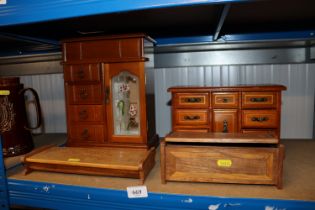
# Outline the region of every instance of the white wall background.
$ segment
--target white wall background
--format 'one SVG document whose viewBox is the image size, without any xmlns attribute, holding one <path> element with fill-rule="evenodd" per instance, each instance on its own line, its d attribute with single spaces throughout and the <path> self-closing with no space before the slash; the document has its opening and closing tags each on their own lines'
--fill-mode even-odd
<svg viewBox="0 0 315 210">
<path fill-rule="evenodd" d="M 66 122 L 65 105 L 64 88 L 64 84 L 63 73 L 57 74 L 36 75 L 28 76 L 20 76 L 21 83 L 23 83 L 25 87 L 31 87 L 35 89 L 39 96 L 43 117 L 43 126 L 41 130 L 39 129 L 33 132 L 56 133 L 66 133 Z M 35 112 L 34 106 L 31 104 L 28 108 L 30 115 L 30 121 L 33 125 L 36 120 L 34 116 Z"/>
<path fill-rule="evenodd" d="M 170 95 L 167 91 L 168 87 L 179 85 L 196 85 L 217 86 L 243 84 L 282 84 L 287 86 L 288 90 L 283 92 L 283 100 L 281 126 L 281 138 L 291 138 L 308 139 L 312 138 L 313 132 L 314 102 L 315 76 L 315 64 L 286 64 L 284 65 L 261 65 L 219 66 L 185 67 L 187 68 L 169 68 L 155 69 L 154 74 L 154 79 L 156 102 L 156 119 L 157 131 L 160 136 L 163 136 L 171 130 L 170 108 L 167 104 L 170 99 Z M 47 75 L 21 76 L 21 81 L 27 87 L 32 87 L 38 91 L 42 108 L 44 123 L 44 133 L 53 133 L 66 132 L 66 121 L 64 95 L 63 74 L 49 74 Z"/>
</svg>

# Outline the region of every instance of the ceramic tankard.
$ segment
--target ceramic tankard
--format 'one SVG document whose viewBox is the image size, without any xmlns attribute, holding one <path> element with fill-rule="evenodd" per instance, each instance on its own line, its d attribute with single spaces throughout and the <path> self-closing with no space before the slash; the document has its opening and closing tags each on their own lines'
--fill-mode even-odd
<svg viewBox="0 0 315 210">
<path fill-rule="evenodd" d="M 21 84 L 18 77 L 0 77 L 0 134 L 3 140 L 2 144 L 3 146 L 3 154 L 5 157 L 21 155 L 26 153 L 32 150 L 34 146 L 32 137 L 31 130 L 39 128 L 42 120 L 39 99 L 38 95 L 34 89 L 30 88 L 24 88 L 23 84 Z M 36 125 L 34 127 L 30 127 L 27 117 L 26 110 L 24 95 L 26 91 L 30 91 L 34 96 L 37 119 Z"/>
</svg>

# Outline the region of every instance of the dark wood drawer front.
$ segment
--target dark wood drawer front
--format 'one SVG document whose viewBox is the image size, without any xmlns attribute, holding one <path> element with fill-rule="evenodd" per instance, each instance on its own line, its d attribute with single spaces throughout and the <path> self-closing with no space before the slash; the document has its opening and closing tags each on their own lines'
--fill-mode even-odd
<svg viewBox="0 0 315 210">
<path fill-rule="evenodd" d="M 88 85 L 71 85 L 67 84 L 66 86 L 67 96 L 70 104 L 101 104 L 102 102 L 103 97 L 102 96 L 102 91 L 101 86 L 100 84 Z"/>
<path fill-rule="evenodd" d="M 80 42 L 73 42 L 71 43 L 64 43 L 63 46 L 63 52 L 64 58 L 62 59 L 66 62 L 77 60 L 80 60 L 81 56 Z"/>
<path fill-rule="evenodd" d="M 104 118 L 105 118 L 104 114 L 105 108 L 103 105 L 70 105 L 69 108 L 69 117 L 71 122 L 104 122 Z"/>
<path fill-rule="evenodd" d="M 242 128 L 277 128 L 279 123 L 278 114 L 276 110 L 243 110 L 242 113 Z"/>
<path fill-rule="evenodd" d="M 139 58 L 143 56 L 143 43 L 142 39 L 136 38 L 122 38 L 124 39 L 93 40 L 80 42 L 64 43 L 64 61 L 69 62 L 84 60 L 96 61 L 103 60 L 118 59 Z"/>
<path fill-rule="evenodd" d="M 183 181 L 212 182 L 237 183 L 277 184 L 277 177 L 280 176 L 279 171 L 279 148 L 260 148 L 224 147 L 194 146 L 185 146 L 171 145 L 167 144 L 165 150 L 165 176 L 166 180 Z"/>
<path fill-rule="evenodd" d="M 174 105 L 175 107 L 188 108 L 207 108 L 209 105 L 209 94 L 207 93 L 176 93 L 174 99 Z"/>
<path fill-rule="evenodd" d="M 100 59 L 98 60 L 105 59 L 109 59 L 118 58 L 120 57 L 119 40 L 95 40 L 97 41 L 92 41 L 82 42 L 81 47 L 82 45 L 82 60 L 93 60 Z"/>
<path fill-rule="evenodd" d="M 217 109 L 213 110 L 213 124 L 212 122 L 213 128 L 213 132 L 232 133 L 237 132 L 238 130 L 238 123 L 237 110 L 224 110 Z"/>
<path fill-rule="evenodd" d="M 275 92 L 243 92 L 242 95 L 242 107 L 245 108 L 273 108 L 277 106 L 277 93 Z"/>
<path fill-rule="evenodd" d="M 120 59 L 125 58 L 123 59 L 132 58 L 140 58 L 142 55 L 142 41 L 138 38 L 130 38 L 126 39 L 106 40 L 104 40 L 82 42 L 82 59 Z"/>
<path fill-rule="evenodd" d="M 74 82 L 79 81 L 77 82 L 84 81 L 100 81 L 100 71 L 99 64 L 87 64 L 85 65 L 66 65 L 64 68 L 64 77 L 65 81 L 69 81 Z"/>
<path fill-rule="evenodd" d="M 213 108 L 237 108 L 239 103 L 239 94 L 237 93 L 219 92 L 215 92 L 213 93 L 212 94 L 212 104 Z"/>
<path fill-rule="evenodd" d="M 208 110 L 188 110 L 178 109 L 174 111 L 176 116 L 175 118 L 176 122 L 174 122 L 178 125 L 205 125 L 209 124 Z"/>
<path fill-rule="evenodd" d="M 242 129 L 241 132 L 244 133 L 248 133 L 263 134 L 269 134 L 273 136 L 277 136 L 277 130 L 273 129 Z"/>
<path fill-rule="evenodd" d="M 175 131 L 180 132 L 187 132 L 192 133 L 190 132 L 197 133 L 205 133 L 209 132 L 209 129 L 205 129 L 197 128 L 190 129 L 186 128 L 188 129 L 180 128 L 179 129 L 175 128 Z"/>
<path fill-rule="evenodd" d="M 121 57 L 124 58 L 138 58 L 144 55 L 141 54 L 143 54 L 141 45 L 142 43 L 140 39 L 136 38 L 130 38 L 128 39 L 124 39 L 120 40 Z"/>
<path fill-rule="evenodd" d="M 102 125 L 72 125 L 74 126 L 70 126 L 69 131 L 70 138 L 80 142 L 99 142 L 104 140 L 105 136 L 104 126 Z"/>
</svg>

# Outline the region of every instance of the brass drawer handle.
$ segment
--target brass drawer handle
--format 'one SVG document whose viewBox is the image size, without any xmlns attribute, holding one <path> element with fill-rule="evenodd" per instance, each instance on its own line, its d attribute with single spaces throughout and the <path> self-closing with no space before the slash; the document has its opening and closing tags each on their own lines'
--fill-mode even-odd
<svg viewBox="0 0 315 210">
<path fill-rule="evenodd" d="M 80 110 L 79 113 L 79 118 L 82 120 L 84 120 L 88 118 L 88 113 L 86 109 L 82 110 Z"/>
<path fill-rule="evenodd" d="M 252 117 L 251 120 L 255 122 L 255 121 L 258 122 L 262 122 L 267 121 L 270 119 L 267 117 Z"/>
<path fill-rule="evenodd" d="M 110 96 L 110 88 L 107 86 L 105 89 L 105 103 L 108 104 L 110 103 L 110 98 L 109 100 Z"/>
<path fill-rule="evenodd" d="M 223 123 L 223 131 L 221 132 L 225 133 L 228 133 L 228 124 L 227 120 L 224 120 Z"/>
<path fill-rule="evenodd" d="M 184 116 L 184 119 L 187 120 L 199 120 L 200 118 L 201 117 L 196 115 L 194 116 Z"/>
<path fill-rule="evenodd" d="M 81 99 L 87 99 L 88 98 L 88 94 L 87 89 L 83 88 L 82 87 L 79 91 L 79 95 Z"/>
<path fill-rule="evenodd" d="M 264 97 L 260 97 L 262 98 L 250 98 L 250 101 L 253 102 L 264 102 L 268 101 L 268 98 Z"/>
<path fill-rule="evenodd" d="M 223 103 L 227 103 L 231 101 L 231 99 L 229 98 L 223 98 L 222 101 Z"/>
<path fill-rule="evenodd" d="M 85 77 L 85 73 L 83 68 L 82 67 L 76 72 L 76 76 L 80 79 L 83 79 Z"/>
<path fill-rule="evenodd" d="M 81 134 L 81 138 L 84 139 L 88 139 L 90 135 L 89 136 L 89 132 L 87 128 L 85 128 Z"/>
<path fill-rule="evenodd" d="M 196 97 L 192 98 L 185 98 L 184 101 L 188 103 L 199 103 L 203 100 L 201 98 L 197 98 Z"/>
</svg>

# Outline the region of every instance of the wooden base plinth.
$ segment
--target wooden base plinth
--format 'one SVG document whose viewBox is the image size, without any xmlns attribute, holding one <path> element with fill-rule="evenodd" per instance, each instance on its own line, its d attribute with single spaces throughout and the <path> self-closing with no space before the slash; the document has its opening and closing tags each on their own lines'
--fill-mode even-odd
<svg viewBox="0 0 315 210">
<path fill-rule="evenodd" d="M 230 183 L 253 184 L 265 184 L 276 185 L 280 190 L 282 187 L 282 173 L 284 153 L 284 145 L 266 146 L 250 146 L 245 147 L 235 146 L 215 146 L 203 145 L 172 143 L 161 141 L 161 177 L 162 183 L 166 183 L 166 181 L 178 181 L 201 182 Z"/>
<path fill-rule="evenodd" d="M 151 148 L 150 150 L 140 149 L 135 149 L 94 147 L 85 148 L 73 147 L 66 147 L 46 146 L 33 151 L 24 157 L 24 162 L 26 169 L 26 174 L 34 170 L 45 171 L 79 174 L 100 175 L 135 178 L 139 178 L 142 185 L 146 177 L 155 164 L 155 148 Z"/>
</svg>

